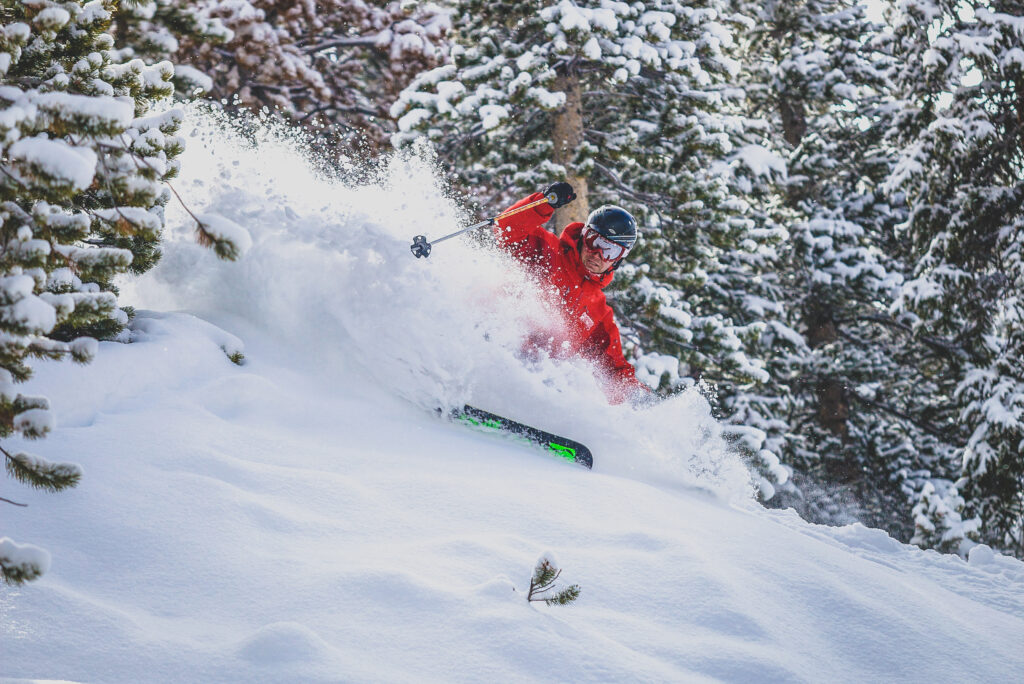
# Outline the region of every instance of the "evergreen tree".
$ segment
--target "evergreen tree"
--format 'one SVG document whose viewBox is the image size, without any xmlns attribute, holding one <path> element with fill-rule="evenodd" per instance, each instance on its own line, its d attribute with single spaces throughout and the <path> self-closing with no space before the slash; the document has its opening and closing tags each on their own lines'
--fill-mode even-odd
<svg viewBox="0 0 1024 684">
<path fill-rule="evenodd" d="M 392 108 L 401 132 L 393 140 L 400 146 L 423 136 L 432 141 L 460 186 L 492 211 L 559 178 L 571 181 L 579 199 L 555 213 L 552 226 L 585 219 L 589 209 L 606 202 L 622 205 L 640 218 L 644 238 L 619 272 L 610 298 L 620 315 L 627 350 L 632 352 L 641 375 L 660 375 L 665 392 L 692 385 L 699 377 L 716 385 L 722 412 L 731 421 L 744 421 L 757 405 L 743 402 L 741 390 L 768 381 L 761 338 L 782 310 L 767 270 L 782 232 L 757 227 L 745 216 L 748 206 L 740 193 L 759 189 L 777 170 L 776 160 L 748 138 L 750 122 L 735 113 L 741 93 L 729 85 L 738 67 L 728 54 L 734 38 L 720 3 L 667 0 L 629 4 L 592 1 L 548 3 L 468 0 L 456 17 L 451 63 L 418 76 Z M 764 445 L 765 432 L 746 429 L 741 436 L 772 480 L 786 477 Z"/>
<path fill-rule="evenodd" d="M 934 420 L 954 427 L 962 456 L 961 479 L 950 493 L 953 511 L 962 494 L 964 515 L 980 524 L 981 540 L 1024 558 L 1024 372 L 1024 267 L 1021 260 L 1024 231 L 1024 84 L 1024 11 L 1018 1 L 964 2 L 949 0 L 908 0 L 900 4 L 895 24 L 900 102 L 890 135 L 902 153 L 888 183 L 892 191 L 906 193 L 910 214 L 900 233 L 911 249 L 914 267 L 895 304 L 919 340 L 927 339 L 944 350 L 943 363 L 934 373 L 939 378 Z"/>
<path fill-rule="evenodd" d="M 213 88 L 213 83 L 209 76 L 196 68 L 182 63 L 182 42 L 186 40 L 189 45 L 203 44 L 221 48 L 234 37 L 233 32 L 224 25 L 220 18 L 210 16 L 209 3 L 185 2 L 178 0 L 146 0 L 122 3 L 111 29 L 118 47 L 117 56 L 120 60 L 138 58 L 148 63 L 169 60 L 176 63 L 174 82 L 177 95 L 182 96 L 210 92 Z"/>
<path fill-rule="evenodd" d="M 886 134 L 894 112 L 891 77 L 897 65 L 892 34 L 866 20 L 864 6 L 852 0 L 809 0 L 797 3 L 737 4 L 756 19 L 744 38 L 744 84 L 754 112 L 770 122 L 767 146 L 787 158 L 788 179 L 760 213 L 762 222 L 786 224 L 790 236 L 779 267 L 792 324 L 804 337 L 793 354 L 776 357 L 769 368 L 788 390 L 776 421 L 788 427 L 779 451 L 794 470 L 792 483 L 775 503 L 796 508 L 815 522 L 847 523 L 855 519 L 887 530 L 896 537 L 919 542 L 942 538 L 942 548 L 954 548 L 966 531 L 956 507 L 956 427 L 936 418 L 949 384 L 940 370 L 947 366 L 950 346 L 930 335 L 917 336 L 903 314 L 892 307 L 912 257 L 895 228 L 906 217 L 902 196 L 888 192 L 885 183 L 894 165 L 894 154 Z M 929 525 L 936 534 L 921 534 Z"/>
<path fill-rule="evenodd" d="M 140 60 L 115 62 L 110 25 L 116 2 L 65 2 L 4 0 L 0 9 L 0 208 L 0 437 L 41 438 L 55 425 L 46 398 L 20 394 L 16 385 L 31 377 L 31 358 L 66 359 L 86 363 L 97 353 L 97 338 L 117 334 L 128 321 L 126 312 L 118 308 L 113 277 L 127 271 L 142 273 L 159 258 L 159 238 L 169 193 L 165 183 L 176 175 L 183 141 L 175 135 L 181 120 L 179 111 L 155 112 L 152 105 L 173 95 L 173 67 L 167 61 L 148 66 Z M 56 463 L 0 447 L 9 475 L 36 488 L 54 491 L 76 485 L 81 473 L 76 465 Z M 40 575 L 45 554 L 29 552 L 11 542 L 6 547 L 17 560 L 3 565 L 4 579 L 17 583 Z"/>
<path fill-rule="evenodd" d="M 903 351 L 905 334 L 886 311 L 903 269 L 891 237 L 899 212 L 887 202 L 881 187 L 892 162 L 880 145 L 890 99 L 887 78 L 893 62 L 885 33 L 866 19 L 864 6 L 855 0 L 804 0 L 791 3 L 734 3 L 754 19 L 742 39 L 744 70 L 742 81 L 753 113 L 768 122 L 765 145 L 786 159 L 787 178 L 759 202 L 758 222 L 767 226 L 785 225 L 789 236 L 779 264 L 780 286 L 791 306 L 789 324 L 802 334 L 787 353 L 774 356 L 769 369 L 785 389 L 773 404 L 775 423 L 786 428 L 777 449 L 795 470 L 793 484 L 778 501 L 819 522 L 846 522 L 852 515 L 909 539 L 904 482 L 907 471 L 922 475 L 928 455 L 918 449 L 922 435 L 907 404 L 915 405 L 916 395 L 927 396 L 927 384 L 918 385 L 917 359 Z M 888 404 L 896 395 L 898 406 Z"/>
<path fill-rule="evenodd" d="M 229 108 L 278 114 L 338 144 L 375 153 L 394 129 L 386 109 L 416 72 L 437 65 L 449 26 L 448 13 L 433 3 L 405 3 L 376 0 L 332 0 L 296 3 L 289 0 L 148 0 L 121 14 L 115 32 L 126 50 L 149 59 L 168 59 L 176 63 L 179 91 L 188 94 L 198 89 Z"/>
</svg>

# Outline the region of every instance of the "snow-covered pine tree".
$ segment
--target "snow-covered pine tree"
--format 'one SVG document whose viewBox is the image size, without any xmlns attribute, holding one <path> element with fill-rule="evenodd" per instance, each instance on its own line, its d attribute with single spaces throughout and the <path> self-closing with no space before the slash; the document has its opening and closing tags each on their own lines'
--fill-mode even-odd
<svg viewBox="0 0 1024 684">
<path fill-rule="evenodd" d="M 922 469 L 911 456 L 916 442 L 906 434 L 919 432 L 883 402 L 901 382 L 911 396 L 914 390 L 905 381 L 917 365 L 901 366 L 902 332 L 889 319 L 885 308 L 900 280 L 901 264 L 885 253 L 897 214 L 885 201 L 879 186 L 888 174 L 889 161 L 879 147 L 888 98 L 886 78 L 892 62 L 884 34 L 866 19 L 864 5 L 856 0 L 805 0 L 789 3 L 751 3 L 740 0 L 733 6 L 753 19 L 741 36 L 744 86 L 752 113 L 768 122 L 766 146 L 787 160 L 788 177 L 771 192 L 755 199 L 759 225 L 786 225 L 789 235 L 779 265 L 780 285 L 790 306 L 790 325 L 803 335 L 786 353 L 771 356 L 770 369 L 786 390 L 775 403 L 775 422 L 786 427 L 779 451 L 795 470 L 793 484 L 777 503 L 795 506 L 806 516 L 819 521 L 846 521 L 853 512 L 867 522 L 909 538 L 911 527 L 905 523 L 905 501 L 896 472 Z M 855 511 L 839 500 L 857 499 Z"/>
<path fill-rule="evenodd" d="M 792 484 L 775 502 L 792 506 L 814 521 L 842 523 L 856 519 L 887 530 L 897 538 L 921 540 L 923 512 L 934 516 L 930 525 L 959 527 L 957 511 L 937 504 L 942 495 L 958 500 L 950 477 L 955 471 L 955 430 L 935 419 L 935 406 L 942 402 L 941 380 L 934 375 L 948 349 L 929 337 L 914 338 L 907 323 L 889 310 L 909 256 L 894 228 L 905 215 L 900 196 L 887 197 L 884 187 L 894 156 L 884 137 L 893 107 L 889 78 L 895 65 L 891 34 L 867 20 L 863 4 L 852 0 L 811 0 L 795 3 L 737 4 L 757 21 L 744 35 L 744 85 L 756 113 L 771 122 L 769 146 L 787 158 L 789 179 L 761 214 L 763 221 L 784 223 L 791 233 L 779 268 L 793 326 L 805 336 L 796 353 L 776 357 L 769 367 L 790 393 L 783 407 L 789 428 L 780 452 L 795 470 Z M 929 505 L 917 505 L 924 491 L 929 491 Z"/>
<path fill-rule="evenodd" d="M 355 145 L 374 153 L 389 148 L 390 137 L 395 131 L 395 124 L 389 113 L 392 103 L 417 74 L 436 66 L 446 58 L 451 27 L 450 10 L 434 2 L 402 2 L 391 0 L 337 0 L 330 12 L 322 18 L 323 27 L 302 39 L 302 50 L 312 57 L 314 67 L 321 73 L 332 95 L 331 99 L 317 103 L 304 103 L 299 118 L 313 126 L 341 137 L 350 146 Z"/>
<path fill-rule="evenodd" d="M 145 0 L 122 3 L 111 29 L 118 47 L 117 58 L 123 62 L 137 57 L 150 64 L 165 60 L 175 62 L 175 94 L 182 97 L 208 92 L 214 87 L 209 76 L 193 67 L 182 63 L 182 39 L 192 44 L 206 44 L 214 47 L 222 46 L 234 37 L 232 31 L 223 25 L 220 19 L 209 15 L 209 3 L 189 2 L 182 0 Z"/>
<path fill-rule="evenodd" d="M 300 123 L 327 139 L 373 152 L 385 143 L 394 128 L 386 109 L 415 73 L 438 64 L 450 25 L 447 12 L 434 3 L 410 3 L 376 0 L 330 0 L 298 3 L 287 0 L 149 0 L 120 15 L 116 33 L 125 48 L 145 57 L 175 61 L 179 89 L 186 93 L 199 89 L 228 108 L 280 114 L 292 123 Z"/>
<path fill-rule="evenodd" d="M 96 338 L 115 335 L 127 322 L 127 313 L 118 308 L 113 278 L 126 271 L 143 272 L 155 263 L 169 193 L 165 182 L 176 175 L 183 142 L 175 134 L 182 120 L 178 111 L 152 112 L 153 103 L 173 95 L 173 67 L 167 61 L 148 66 L 140 60 L 115 62 L 110 25 L 117 2 L 68 2 L 3 0 L 0 6 L 0 260 L 0 437 L 42 438 L 55 424 L 46 398 L 20 394 L 16 386 L 31 376 L 30 358 L 89 360 L 98 351 Z M 77 465 L 54 463 L 0 446 L 7 471 L 13 477 L 32 486 L 54 491 L 75 485 L 81 475 Z M 3 578 L 14 583 L 37 577 L 44 569 L 46 553 L 5 542 Z"/>
<path fill-rule="evenodd" d="M 748 122 L 729 111 L 741 93 L 729 85 L 738 67 L 728 56 L 733 37 L 722 3 L 669 0 L 631 3 L 563 0 L 549 3 L 467 0 L 453 18 L 458 44 L 452 48 L 451 63 L 419 75 L 391 109 L 401 129 L 394 140 L 399 147 L 423 136 L 431 140 L 461 188 L 493 212 L 519 196 L 565 178 L 573 184 L 580 199 L 555 213 L 553 226 L 585 218 L 589 209 L 606 202 L 622 205 L 641 218 L 643 239 L 620 271 L 611 298 L 625 324 L 625 344 L 637 359 L 640 373 L 662 380 L 667 391 L 690 385 L 699 377 L 717 385 L 723 413 L 730 419 L 739 413 L 739 388 L 770 379 L 756 354 L 765 319 L 777 316 L 780 307 L 764 270 L 782 233 L 757 228 L 743 217 L 747 203 L 737 195 L 741 183 L 757 184 L 776 171 L 775 160 L 744 138 Z M 763 446 L 764 432 L 745 431 L 745 441 L 775 479 L 785 478 Z"/>
<path fill-rule="evenodd" d="M 901 99 L 890 137 L 902 152 L 888 183 L 893 192 L 906 192 L 910 214 L 900 234 L 909 245 L 915 266 L 895 305 L 921 340 L 926 338 L 945 349 L 934 419 L 955 429 L 963 453 L 961 480 L 948 493 L 950 510 L 956 511 L 960 494 L 964 497 L 963 517 L 980 524 L 979 538 L 995 547 L 1024 558 L 1024 300 L 1021 295 L 1024 284 L 1024 156 L 1024 8 L 1016 1 L 905 0 L 899 4 L 894 29 L 898 40 L 896 56 L 901 67 L 896 77 Z"/>
</svg>

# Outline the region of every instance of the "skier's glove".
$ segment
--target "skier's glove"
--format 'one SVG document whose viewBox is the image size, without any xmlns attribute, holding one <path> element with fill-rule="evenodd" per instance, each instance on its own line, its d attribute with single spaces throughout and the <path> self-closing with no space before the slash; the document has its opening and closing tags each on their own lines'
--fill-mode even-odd
<svg viewBox="0 0 1024 684">
<path fill-rule="evenodd" d="M 558 208 L 568 204 L 577 197 L 571 185 L 564 181 L 559 181 L 549 186 L 544 192 L 545 197 L 547 198 L 550 205 L 554 208 Z"/>
</svg>

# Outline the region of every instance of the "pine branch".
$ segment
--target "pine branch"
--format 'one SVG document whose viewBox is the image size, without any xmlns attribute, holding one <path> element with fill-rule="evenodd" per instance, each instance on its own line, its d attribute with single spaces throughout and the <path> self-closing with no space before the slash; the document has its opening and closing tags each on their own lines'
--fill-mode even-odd
<svg viewBox="0 0 1024 684">
<path fill-rule="evenodd" d="M 25 183 L 18 178 L 12 175 L 4 166 L 0 166 L 0 173 L 2 173 L 13 181 L 23 190 L 27 191 L 28 188 Z"/>
<path fill-rule="evenodd" d="M 114 192 L 114 190 L 110 183 L 110 177 L 113 176 L 107 163 L 106 152 L 97 156 L 105 172 L 104 179 L 107 191 L 110 195 L 114 210 L 126 224 L 135 226 L 124 214 L 121 210 L 118 199 Z M 79 144 L 72 136 L 68 137 L 77 147 Z M 98 217 L 90 212 L 94 219 Z M 128 155 L 132 156 L 130 150 Z M 140 170 L 138 166 L 136 163 L 136 168 Z"/>
<path fill-rule="evenodd" d="M 0 497 L 0 501 L 16 506 L 21 507 L 27 507 L 27 504 L 20 503 L 7 499 L 3 497 Z"/>
<path fill-rule="evenodd" d="M 184 210 L 197 222 L 197 240 L 201 246 L 212 248 L 220 259 L 232 261 L 238 258 L 238 251 L 235 245 L 229 241 L 217 239 L 205 229 L 204 224 L 189 208 L 172 184 L 166 180 L 162 182 L 172 191 Z M 142 171 L 138 159 L 120 135 L 119 139 L 138 170 Z M 156 171 L 144 158 L 140 161 L 152 170 Z"/>
<path fill-rule="evenodd" d="M 7 450 L 0 447 L 0 451 L 7 458 L 6 471 L 15 479 L 30 486 L 51 492 L 55 492 L 76 486 L 81 478 L 81 469 L 76 465 L 65 463 L 53 463 L 21 453 L 12 456 Z"/>
<path fill-rule="evenodd" d="M 123 213 L 117 204 L 115 196 L 108 183 L 107 189 L 115 206 L 113 208 L 126 224 L 135 226 Z M 22 181 L 9 173 L 4 167 L 0 166 L 0 172 L 1 172 L 20 186 L 23 191 L 29 191 L 29 187 Z M 78 206 L 77 208 L 86 213 L 96 220 L 103 221 L 95 212 L 87 207 Z M 103 155 L 97 155 L 97 156 L 109 176 L 109 169 Z M 74 136 L 67 136 L 69 142 L 77 147 L 81 144 L 74 139 Z M 134 157 L 129 149 L 129 155 Z"/>
<path fill-rule="evenodd" d="M 38 579 L 43 574 L 37 567 L 30 565 L 7 565 L 0 557 L 0 576 L 6 584 L 13 585 L 18 585 Z"/>
<path fill-rule="evenodd" d="M 574 601 L 578 598 L 581 592 L 579 585 L 571 585 L 554 596 L 543 600 L 548 605 L 565 605 Z"/>
<path fill-rule="evenodd" d="M 63 355 L 68 355 L 74 357 L 75 351 L 65 344 L 60 348 L 56 348 L 43 344 L 38 337 L 27 345 L 27 349 L 37 356 L 53 359 L 58 359 Z M 42 338 L 47 340 L 50 338 Z"/>
<path fill-rule="evenodd" d="M 49 566 L 49 554 L 39 548 L 28 545 L 19 545 L 9 538 L 0 536 L 0 577 L 6 584 L 17 585 L 38 579 L 46 572 Z"/>
<path fill-rule="evenodd" d="M 561 575 L 561 570 L 555 571 L 553 567 L 545 561 L 537 569 L 531 582 L 531 590 L 529 594 L 540 593 L 550 588 L 554 582 Z"/>
</svg>

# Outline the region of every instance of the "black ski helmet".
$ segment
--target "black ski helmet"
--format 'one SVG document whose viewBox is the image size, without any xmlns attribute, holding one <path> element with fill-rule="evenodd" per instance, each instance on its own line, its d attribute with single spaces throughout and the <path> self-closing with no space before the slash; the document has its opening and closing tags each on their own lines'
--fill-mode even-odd
<svg viewBox="0 0 1024 684">
<path fill-rule="evenodd" d="M 591 212 L 586 223 L 586 227 L 591 227 L 604 237 L 624 247 L 627 252 L 635 245 L 638 237 L 637 223 L 633 216 L 623 208 L 613 205 L 604 205 Z"/>
</svg>

